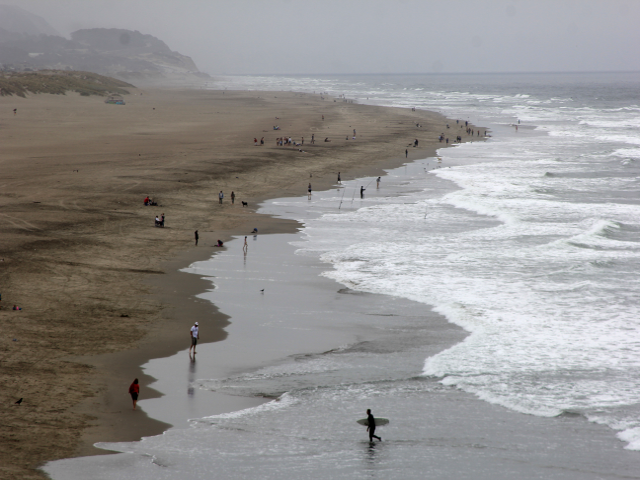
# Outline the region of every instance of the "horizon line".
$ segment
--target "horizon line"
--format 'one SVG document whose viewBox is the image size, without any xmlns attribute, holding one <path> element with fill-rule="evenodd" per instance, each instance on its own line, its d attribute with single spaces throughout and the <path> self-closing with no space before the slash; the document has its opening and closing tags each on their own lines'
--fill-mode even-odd
<svg viewBox="0 0 640 480">
<path fill-rule="evenodd" d="M 342 75 L 383 76 L 398 76 L 402 75 L 406 76 L 413 75 L 513 75 L 568 74 L 591 74 L 640 73 L 640 70 L 604 70 L 600 71 L 538 71 L 506 72 L 497 71 L 489 72 L 415 72 L 409 73 L 405 72 L 397 73 L 374 72 L 364 73 L 274 73 L 216 73 L 202 72 L 212 76 L 305 76 L 325 76 L 329 75 L 336 76 Z"/>
</svg>

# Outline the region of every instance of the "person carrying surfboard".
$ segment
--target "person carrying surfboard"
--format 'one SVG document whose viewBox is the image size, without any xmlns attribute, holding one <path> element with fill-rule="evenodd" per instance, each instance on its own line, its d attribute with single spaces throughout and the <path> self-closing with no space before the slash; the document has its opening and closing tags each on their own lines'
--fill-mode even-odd
<svg viewBox="0 0 640 480">
<path fill-rule="evenodd" d="M 367 412 L 367 418 L 368 424 L 367 431 L 369 432 L 369 436 L 371 443 L 373 440 L 373 438 L 377 438 L 380 442 L 381 441 L 380 437 L 375 435 L 376 424 L 374 416 L 372 414 L 370 409 L 367 409 L 366 414 Z"/>
</svg>

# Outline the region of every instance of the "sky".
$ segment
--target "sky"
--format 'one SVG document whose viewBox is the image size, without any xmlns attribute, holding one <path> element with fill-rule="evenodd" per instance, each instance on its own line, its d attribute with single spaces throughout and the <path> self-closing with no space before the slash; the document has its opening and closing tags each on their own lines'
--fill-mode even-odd
<svg viewBox="0 0 640 480">
<path fill-rule="evenodd" d="M 640 0 L 90 0 L 0 0 L 0 3 L 16 5 L 45 19 L 64 36 L 80 28 L 125 28 L 157 36 L 172 49 L 192 58 L 201 71 L 213 74 L 439 73 L 618 71 L 640 71 Z"/>
</svg>

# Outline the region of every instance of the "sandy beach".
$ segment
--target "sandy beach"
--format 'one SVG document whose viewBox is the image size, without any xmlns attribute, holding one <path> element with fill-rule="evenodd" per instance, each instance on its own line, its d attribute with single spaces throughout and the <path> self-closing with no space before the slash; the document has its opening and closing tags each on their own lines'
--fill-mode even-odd
<svg viewBox="0 0 640 480">
<path fill-rule="evenodd" d="M 163 432 L 169 425 L 148 418 L 142 411 L 132 412 L 127 387 L 134 377 L 141 378 L 142 399 L 158 395 L 146 386 L 153 380 L 143 375 L 139 366 L 149 359 L 169 356 L 188 347 L 188 327 L 200 317 L 216 315 L 217 332 L 207 332 L 206 342 L 223 340 L 228 319 L 207 302 L 193 297 L 210 286 L 207 281 L 177 270 L 213 254 L 215 242 L 259 228 L 261 234 L 296 231 L 297 223 L 254 214 L 257 202 L 269 198 L 304 195 L 310 182 L 316 191 L 335 185 L 338 171 L 344 180 L 358 176 L 383 174 L 382 168 L 403 164 L 407 148 L 409 160 L 433 155 L 447 120 L 436 113 L 353 104 L 307 94 L 221 91 L 134 90 L 124 106 L 107 105 L 98 97 L 38 95 L 27 98 L 1 97 L 0 133 L 3 147 L 1 286 L 0 380 L 2 387 L 1 478 L 45 478 L 35 468 L 50 459 L 101 453 L 91 445 L 97 441 L 126 441 Z M 286 135 L 304 146 L 276 146 L 276 138 Z M 165 214 L 165 228 L 154 228 L 154 216 Z M 142 205 L 146 195 L 159 202 L 157 208 Z M 194 230 L 200 233 L 199 247 L 194 246 Z M 234 206 L 230 201 L 231 190 L 237 195 Z M 221 190 L 225 197 L 221 205 L 217 197 Z M 264 136 L 265 145 L 253 144 Z M 419 149 L 410 145 L 418 138 Z"/>
</svg>

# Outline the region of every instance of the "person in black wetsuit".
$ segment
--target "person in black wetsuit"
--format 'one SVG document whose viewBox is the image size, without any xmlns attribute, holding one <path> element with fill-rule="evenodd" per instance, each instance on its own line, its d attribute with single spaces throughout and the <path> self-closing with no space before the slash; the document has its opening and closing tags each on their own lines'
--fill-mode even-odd
<svg viewBox="0 0 640 480">
<path fill-rule="evenodd" d="M 369 436 L 371 443 L 373 440 L 373 438 L 377 438 L 380 442 L 381 441 L 381 437 L 374 435 L 375 431 L 376 425 L 374 416 L 372 414 L 370 409 L 367 409 L 367 414 L 368 426 L 367 431 L 369 432 Z"/>
</svg>

